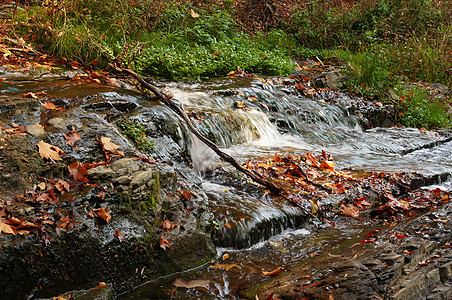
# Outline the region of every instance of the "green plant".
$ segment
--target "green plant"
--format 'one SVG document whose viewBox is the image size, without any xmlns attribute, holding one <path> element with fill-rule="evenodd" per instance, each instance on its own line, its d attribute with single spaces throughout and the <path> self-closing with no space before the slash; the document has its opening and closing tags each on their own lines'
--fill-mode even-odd
<svg viewBox="0 0 452 300">
<path fill-rule="evenodd" d="M 154 148 L 154 143 L 147 139 L 145 131 L 146 131 L 145 127 L 134 120 L 124 120 L 119 123 L 119 126 L 123 133 L 133 142 L 134 142 L 138 149 L 143 150 L 150 150 Z"/>
<path fill-rule="evenodd" d="M 447 113 L 448 105 L 440 100 L 430 98 L 425 91 L 417 87 L 406 88 L 406 87 L 400 85 L 394 88 L 400 98 L 400 102 L 398 106 L 400 113 L 399 124 L 409 127 L 416 127 L 433 128 L 443 126 L 450 126 L 450 120 Z"/>
</svg>

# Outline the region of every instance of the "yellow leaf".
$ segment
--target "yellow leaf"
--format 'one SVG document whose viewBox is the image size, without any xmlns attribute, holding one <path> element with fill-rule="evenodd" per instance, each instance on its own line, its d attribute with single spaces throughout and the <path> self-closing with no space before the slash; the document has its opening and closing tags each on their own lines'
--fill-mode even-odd
<svg viewBox="0 0 452 300">
<path fill-rule="evenodd" d="M 193 18 L 198 18 L 199 16 L 198 12 L 197 14 L 192 8 L 190 13 Z"/>
<path fill-rule="evenodd" d="M 11 226 L 2 222 L 1 220 L 0 223 L 0 233 L 4 233 L 11 234 L 15 235 L 15 233 Z"/>
</svg>

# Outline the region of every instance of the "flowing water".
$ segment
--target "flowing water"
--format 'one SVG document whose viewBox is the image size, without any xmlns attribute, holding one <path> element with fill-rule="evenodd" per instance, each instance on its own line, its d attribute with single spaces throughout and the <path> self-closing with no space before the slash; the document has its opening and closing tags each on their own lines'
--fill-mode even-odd
<svg viewBox="0 0 452 300">
<path fill-rule="evenodd" d="M 281 84 L 280 80 L 223 78 L 194 84 L 182 83 L 168 83 L 164 91 L 180 101 L 196 126 L 221 148 L 241 162 L 248 160 L 268 160 L 276 155 L 317 153 L 323 150 L 332 154 L 339 168 L 350 172 L 395 171 L 419 172 L 423 174 L 452 174 L 452 141 L 424 149 L 420 147 L 445 139 L 441 135 L 416 129 L 388 128 L 377 128 L 365 130 L 360 126 L 358 118 L 342 107 L 357 100 L 341 94 L 325 92 L 322 96 L 311 98 L 303 97 Z M 197 173 L 202 179 L 204 190 L 208 196 L 213 217 L 217 225 L 216 242 L 218 249 L 218 258 L 208 264 L 186 272 L 171 275 L 149 282 L 119 298 L 128 299 L 244 299 L 243 289 L 267 280 L 262 271 L 270 271 L 278 267 L 290 268 L 316 254 L 327 251 L 333 253 L 356 242 L 358 238 L 375 226 L 371 221 L 358 221 L 337 216 L 335 228 L 308 220 L 300 210 L 289 203 L 275 200 L 223 162 L 208 148 L 193 136 L 183 133 L 188 131 L 182 127 L 176 129 L 190 147 L 190 154 Z M 41 81 L 31 80 L 19 72 L 15 75 L 7 69 L 8 77 L 14 77 L 16 85 L 0 84 L 1 100 L 7 101 L 26 92 L 46 89 L 53 97 L 94 99 L 92 108 L 96 108 L 96 102 L 121 103 L 135 103 L 145 106 L 164 118 L 177 122 L 177 118 L 166 109 L 156 104 L 148 104 L 138 95 L 130 90 L 102 87 L 82 82 L 56 82 L 52 76 L 43 76 Z M 211 280 L 208 290 L 175 288 L 171 285 L 176 278 Z M 208 268 L 213 264 L 227 264 L 232 268 L 228 270 Z M 163 141 L 156 141 L 156 147 L 168 152 Z M 439 183 L 442 188 L 452 189 L 451 181 Z M 336 198 L 322 200 L 337 203 Z"/>
<path fill-rule="evenodd" d="M 433 148 L 420 149 L 425 145 L 445 139 L 437 133 L 403 128 L 377 128 L 365 130 L 360 126 L 358 118 L 341 107 L 356 100 L 342 94 L 324 92 L 323 97 L 308 98 L 299 96 L 274 80 L 226 78 L 193 84 L 168 84 L 164 91 L 180 101 L 198 128 L 226 152 L 242 162 L 247 160 L 270 159 L 277 153 L 281 156 L 325 151 L 332 154 L 339 168 L 353 172 L 392 171 L 418 172 L 424 174 L 451 174 L 452 162 L 449 158 L 452 151 L 452 142 L 443 143 Z M 190 143 L 192 160 L 203 181 L 203 188 L 208 196 L 214 219 L 218 226 L 217 234 L 218 258 L 210 264 L 182 273 L 170 275 L 148 283 L 123 296 L 124 299 L 237 299 L 244 298 L 243 288 L 266 280 L 261 271 L 270 271 L 278 267 L 290 268 L 315 254 L 326 250 L 333 252 L 354 242 L 374 225 L 371 221 L 362 222 L 336 217 L 337 228 L 333 229 L 326 225 L 309 223 L 300 210 L 287 203 L 282 203 L 264 195 L 262 190 L 248 183 L 229 166 L 217 158 L 215 154 L 193 136 Z M 174 290 L 172 283 L 175 278 L 211 280 L 208 290 L 202 290 L 179 288 Z M 211 264 L 237 264 L 229 270 L 207 268 Z M 440 182 L 442 188 L 451 189 L 451 182 Z M 324 200 L 335 202 L 334 198 Z"/>
</svg>

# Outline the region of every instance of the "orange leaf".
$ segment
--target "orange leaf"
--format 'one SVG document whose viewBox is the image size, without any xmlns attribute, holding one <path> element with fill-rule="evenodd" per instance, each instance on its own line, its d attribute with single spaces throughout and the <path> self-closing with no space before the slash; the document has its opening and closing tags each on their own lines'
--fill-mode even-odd
<svg viewBox="0 0 452 300">
<path fill-rule="evenodd" d="M 50 102 L 47 102 L 43 104 L 43 107 L 50 110 L 57 110 L 57 107 L 55 106 L 56 105 Z"/>
<path fill-rule="evenodd" d="M 328 169 L 332 171 L 334 171 L 334 168 L 335 164 L 331 161 L 323 161 L 320 166 L 320 168 L 324 169 Z"/>
<path fill-rule="evenodd" d="M 193 19 L 194 18 L 198 18 L 199 16 L 198 12 L 197 14 L 192 8 L 190 12 L 190 13 Z"/>
<path fill-rule="evenodd" d="M 162 236 L 161 235 L 159 243 L 161 248 L 165 250 L 166 252 L 167 248 L 171 247 L 170 246 L 170 242 L 167 239 Z"/>
<path fill-rule="evenodd" d="M 353 204 L 348 205 L 350 206 L 344 206 L 346 205 L 342 203 L 341 206 L 343 216 L 344 215 L 356 218 L 357 217 L 358 217 L 360 213 L 359 209 Z"/>
<path fill-rule="evenodd" d="M 93 288 L 92 290 L 96 290 L 99 289 L 104 288 L 108 285 L 104 282 L 99 282 L 99 285 Z"/>
<path fill-rule="evenodd" d="M 111 215 L 108 211 L 108 206 L 105 207 L 107 208 L 101 208 L 93 209 L 88 215 L 88 216 L 93 217 L 93 215 L 94 215 L 102 219 L 108 223 L 109 223 L 110 219 L 111 219 Z"/>
<path fill-rule="evenodd" d="M 62 159 L 59 155 L 64 155 L 65 157 L 65 153 L 59 148 L 55 146 L 48 144 L 41 140 L 37 145 L 39 149 L 40 156 L 44 159 L 49 159 L 53 162 L 57 161 L 55 160 L 61 161 Z"/>
<path fill-rule="evenodd" d="M 0 222 L 0 233 L 4 233 L 11 234 L 15 235 L 16 234 L 10 225 L 6 224 L 1 221 Z"/>
<path fill-rule="evenodd" d="M 236 264 L 214 264 L 216 265 L 209 266 L 209 268 L 214 269 L 223 269 L 227 271 L 229 271 L 233 268 L 236 267 L 240 269 L 241 269 L 241 266 L 240 266 Z"/>
<path fill-rule="evenodd" d="M 262 272 L 264 275 L 269 276 L 276 276 L 280 274 L 281 269 L 284 269 L 281 267 L 279 267 L 274 270 L 269 272 L 263 271 Z"/>
<path fill-rule="evenodd" d="M 225 228 L 231 229 L 232 228 L 230 223 L 226 223 L 222 226 Z"/>
<path fill-rule="evenodd" d="M 117 145 L 112 142 L 111 143 L 111 138 L 107 137 L 101 137 L 100 142 L 104 150 L 107 151 L 114 152 L 122 146 Z"/>
</svg>

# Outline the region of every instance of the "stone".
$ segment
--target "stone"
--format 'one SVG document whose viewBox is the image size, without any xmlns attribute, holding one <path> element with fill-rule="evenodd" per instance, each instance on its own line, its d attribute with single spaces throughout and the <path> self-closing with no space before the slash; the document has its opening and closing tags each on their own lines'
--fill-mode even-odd
<svg viewBox="0 0 452 300">
<path fill-rule="evenodd" d="M 142 171 L 135 174 L 134 175 L 130 183 L 130 184 L 135 190 L 135 187 L 139 187 L 144 185 L 148 185 L 149 182 L 154 181 L 154 174 L 153 170 L 148 170 L 146 171 Z"/>
<path fill-rule="evenodd" d="M 129 185 L 132 179 L 128 176 L 121 176 L 114 179 L 115 184 L 116 183 L 120 185 Z"/>
<path fill-rule="evenodd" d="M 36 125 L 30 125 L 26 126 L 26 132 L 31 135 L 37 137 L 43 136 L 47 134 L 46 133 L 43 127 L 39 124 L 34 124 Z"/>
<path fill-rule="evenodd" d="M 444 282 L 452 278 L 452 262 L 450 262 L 445 264 L 444 264 L 439 267 L 439 269 L 441 280 L 442 281 Z"/>
<path fill-rule="evenodd" d="M 47 124 L 52 126 L 53 127 L 57 129 L 65 129 L 64 122 L 65 120 L 62 118 L 52 118 L 47 121 Z"/>
<path fill-rule="evenodd" d="M 120 176 L 130 175 L 140 170 L 140 166 L 137 162 L 137 161 L 130 158 L 122 158 L 112 163 L 110 166 L 116 173 Z"/>
<path fill-rule="evenodd" d="M 99 167 L 92 168 L 88 170 L 88 176 L 92 178 L 100 179 L 104 179 L 104 180 L 113 178 L 114 172 L 112 169 L 105 166 L 97 166 Z"/>
</svg>

